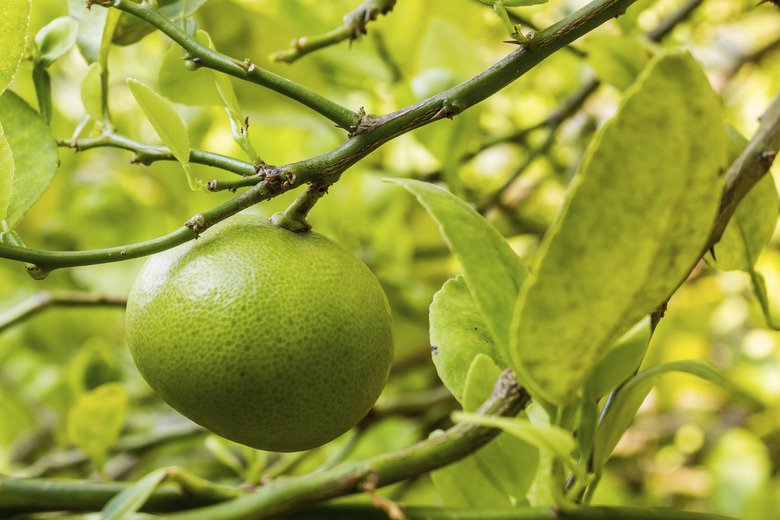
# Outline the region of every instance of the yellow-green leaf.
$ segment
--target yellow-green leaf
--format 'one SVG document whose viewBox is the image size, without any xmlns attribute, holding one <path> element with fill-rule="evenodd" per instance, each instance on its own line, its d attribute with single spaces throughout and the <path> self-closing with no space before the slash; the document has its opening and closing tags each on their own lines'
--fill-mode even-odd
<svg viewBox="0 0 780 520">
<path fill-rule="evenodd" d="M 80 88 L 81 100 L 87 114 L 95 121 L 99 122 L 103 120 L 101 77 L 101 65 L 96 62 L 90 65 L 85 75 Z"/>
<path fill-rule="evenodd" d="M 4 231 L 2 223 L 6 217 L 7 211 L 11 196 L 12 182 L 14 171 L 14 165 L 12 151 L 3 131 L 2 125 L 0 123 L 0 232 Z"/>
<path fill-rule="evenodd" d="M 703 70 L 690 54 L 679 52 L 660 55 L 650 63 L 627 93 L 615 118 L 608 122 L 592 143 L 571 188 L 561 216 L 546 237 L 540 253 L 539 267 L 532 282 L 525 285 L 516 307 L 509 355 L 510 364 L 532 393 L 556 404 L 571 404 L 601 355 L 619 336 L 665 301 L 698 261 L 719 206 L 725 162 L 725 134 L 720 115 L 720 103 Z"/>
<path fill-rule="evenodd" d="M 8 90 L 0 96 L 0 122 L 3 126 L 4 133 L 13 154 L 14 170 L 11 192 L 11 199 L 7 210 L 6 221 L 11 228 L 17 224 L 48 187 L 58 166 L 57 146 L 49 127 L 37 112 L 12 91 Z"/>
<path fill-rule="evenodd" d="M 44 68 L 49 67 L 52 63 L 71 49 L 76 42 L 79 24 L 77 20 L 69 16 L 66 16 L 55 19 L 41 29 L 35 36 L 35 41 L 37 48 L 35 59 L 36 64 Z"/>
<path fill-rule="evenodd" d="M 68 414 L 67 432 L 70 442 L 80 449 L 101 468 L 105 462 L 108 451 L 114 446 L 121 433 L 128 406 L 128 398 L 123 386 L 119 383 L 107 383 L 79 396 Z"/>
<path fill-rule="evenodd" d="M 25 39 L 29 23 L 31 7 L 31 0 L 4 0 L 0 5 L 0 49 L 3 49 L 0 53 L 0 94 L 2 94 L 14 77 L 25 50 Z"/>
<path fill-rule="evenodd" d="M 131 92 L 155 130 L 177 160 L 184 165 L 189 164 L 190 148 L 188 133 L 183 120 L 167 101 L 148 86 L 134 79 L 128 79 L 127 82 Z"/>
</svg>

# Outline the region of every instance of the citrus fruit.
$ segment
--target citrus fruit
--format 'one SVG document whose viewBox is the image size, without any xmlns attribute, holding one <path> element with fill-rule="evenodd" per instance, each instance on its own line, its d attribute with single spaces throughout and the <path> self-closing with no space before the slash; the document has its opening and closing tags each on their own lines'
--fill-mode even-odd
<svg viewBox="0 0 780 520">
<path fill-rule="evenodd" d="M 149 257 L 131 290 L 127 306 L 126 323 L 128 345 L 139 371 L 154 390 L 177 411 L 216 434 L 243 444 L 268 451 L 299 451 L 317 447 L 341 435 L 367 414 L 385 385 L 393 355 L 392 321 L 388 303 L 380 284 L 364 263 L 330 239 L 311 231 L 295 233 L 258 217 L 238 215 L 207 230 L 199 239 Z"/>
</svg>

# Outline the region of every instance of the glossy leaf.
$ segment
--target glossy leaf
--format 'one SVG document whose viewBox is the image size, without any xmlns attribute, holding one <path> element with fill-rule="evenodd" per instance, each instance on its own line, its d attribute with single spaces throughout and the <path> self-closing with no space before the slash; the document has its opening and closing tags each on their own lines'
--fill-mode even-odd
<svg viewBox="0 0 780 520">
<path fill-rule="evenodd" d="M 82 451 L 101 468 L 105 462 L 108 451 L 113 447 L 120 436 L 128 406 L 128 398 L 123 386 L 118 383 L 107 383 L 79 396 L 75 403 L 68 413 L 67 429 L 69 441 Z"/>
<path fill-rule="evenodd" d="M 632 421 L 639 408 L 651 390 L 662 376 L 671 371 L 683 372 L 693 375 L 717 385 L 734 390 L 728 382 L 716 368 L 709 364 L 698 360 L 686 360 L 664 364 L 641 372 L 625 384 L 617 393 L 608 410 L 602 418 L 598 426 L 594 444 L 593 463 L 597 473 L 603 465 Z"/>
<path fill-rule="evenodd" d="M 12 151 L 6 138 L 1 123 L 0 126 L 0 232 L 4 231 L 3 227 L 11 197 L 12 182 L 14 171 L 14 165 Z"/>
<path fill-rule="evenodd" d="M 535 476 L 539 455 L 538 449 L 515 437 L 502 433 L 494 440 L 470 456 L 431 473 L 432 479 L 439 495 L 446 506 L 451 507 L 487 508 L 514 507 L 528 504 L 525 495 Z M 465 412 L 473 412 L 491 395 L 495 381 L 503 370 L 484 354 L 478 354 L 469 368 L 463 404 Z"/>
<path fill-rule="evenodd" d="M 584 397 L 591 400 L 599 398 L 605 395 L 631 376 L 639 367 L 643 359 L 651 337 L 650 318 L 646 317 L 616 342 L 599 360 L 589 377 L 584 390 Z"/>
<path fill-rule="evenodd" d="M 54 19 L 36 34 L 35 39 L 37 50 L 34 60 L 36 64 L 44 68 L 48 68 L 52 63 L 63 55 L 72 48 L 76 41 L 78 33 L 78 21 L 69 16 Z"/>
<path fill-rule="evenodd" d="M 549 0 L 478 0 L 484 4 L 493 6 L 498 4 L 507 7 L 511 7 L 528 6 L 542 4 L 547 2 Z"/>
<path fill-rule="evenodd" d="M 123 490 L 111 499 L 105 506 L 102 511 L 101 520 L 123 520 L 133 513 L 137 512 L 146 502 L 152 494 L 166 478 L 168 475 L 168 469 L 162 468 L 153 471 L 138 481 Z"/>
<path fill-rule="evenodd" d="M 607 123 L 590 146 L 572 186 L 563 210 L 542 244 L 538 271 L 532 283 L 526 284 L 516 307 L 509 356 L 511 366 L 532 392 L 556 404 L 571 404 L 603 352 L 633 325 L 663 303 L 698 261 L 719 205 L 725 156 L 725 137 L 720 114 L 720 103 L 699 64 L 687 53 L 665 53 L 652 61 L 625 97 L 615 117 Z"/>
<path fill-rule="evenodd" d="M 502 235 L 469 205 L 445 190 L 429 183 L 410 179 L 392 179 L 414 194 L 437 223 L 451 250 L 462 266 L 466 282 L 497 345 L 507 344 L 509 327 L 512 319 L 512 310 L 521 286 L 528 275 L 528 271 Z"/>
<path fill-rule="evenodd" d="M 148 86 L 134 79 L 128 79 L 127 82 L 131 92 L 142 109 L 144 113 L 163 142 L 178 161 L 184 165 L 189 164 L 190 148 L 188 133 L 182 118 L 163 98 Z"/>
<path fill-rule="evenodd" d="M 40 115 L 23 100 L 11 91 L 5 91 L 0 98 L 0 122 L 13 155 L 14 167 L 10 204 L 5 218 L 10 227 L 15 226 L 44 192 L 48 186 L 58 166 L 57 146 L 50 129 Z"/>
<path fill-rule="evenodd" d="M 99 122 L 103 120 L 102 98 L 101 87 L 101 67 L 99 63 L 92 63 L 89 67 L 82 81 L 80 90 L 81 100 L 87 115 L 95 121 Z"/>
<path fill-rule="evenodd" d="M 25 39 L 29 23 L 31 8 L 31 0 L 4 0 L 0 5 L 0 49 L 3 49 L 0 53 L 0 94 L 2 94 L 13 79 L 23 56 L 26 45 Z"/>
<path fill-rule="evenodd" d="M 652 53 L 648 47 L 639 42 L 636 38 L 628 36 L 600 35 L 592 35 L 585 41 L 586 61 L 595 72 L 598 78 L 603 82 L 611 85 L 622 91 L 626 90 L 635 80 L 652 57 Z"/>
<path fill-rule="evenodd" d="M 445 385 L 459 401 L 463 402 L 469 368 L 477 356 L 485 355 L 497 365 L 505 368 L 507 364 L 495 344 L 463 277 L 459 276 L 447 281 L 439 292 L 434 296 L 429 315 L 432 358 L 440 378 Z"/>
</svg>

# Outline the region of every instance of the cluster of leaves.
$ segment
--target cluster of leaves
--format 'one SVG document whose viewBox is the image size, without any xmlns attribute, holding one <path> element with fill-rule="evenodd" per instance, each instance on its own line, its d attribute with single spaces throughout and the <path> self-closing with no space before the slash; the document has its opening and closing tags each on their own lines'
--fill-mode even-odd
<svg viewBox="0 0 780 520">
<path fill-rule="evenodd" d="M 579 45 L 559 51 L 522 79 L 461 114 L 445 102 L 442 115 L 458 115 L 400 136 L 355 165 L 314 208 L 312 225 L 355 251 L 374 269 L 388 292 L 396 323 L 399 368 L 374 414 L 356 431 L 312 453 L 280 456 L 239 448 L 173 418 L 135 373 L 122 346 L 121 313 L 103 308 L 99 293 L 125 294 L 138 265 L 134 262 L 71 270 L 30 269 L 51 288 L 91 292 L 96 307 L 51 313 L 4 330 L 14 309 L 0 320 L 0 401 L 0 472 L 18 476 L 86 476 L 94 465 L 106 477 L 138 481 L 105 506 L 104 518 L 122 518 L 139 509 L 167 480 L 217 503 L 241 495 L 237 482 L 256 484 L 402 448 L 453 422 L 497 428 L 503 432 L 486 447 L 425 477 L 386 488 L 391 499 L 475 510 L 589 503 L 657 503 L 658 486 L 629 470 L 661 464 L 663 452 L 644 445 L 625 466 L 606 464 L 643 403 L 658 383 L 670 414 L 693 414 L 671 403 L 685 388 L 734 411 L 734 423 L 706 416 L 727 434 L 711 438 L 687 415 L 670 432 L 678 469 L 696 469 L 706 453 L 709 483 L 696 489 L 666 488 L 679 505 L 747 517 L 765 512 L 778 484 L 769 477 L 772 455 L 756 435 L 776 436 L 780 425 L 771 415 L 777 396 L 765 386 L 778 360 L 776 340 L 750 312 L 743 278 L 718 276 L 714 269 L 746 272 L 766 322 L 772 326 L 771 295 L 779 284 L 774 249 L 764 252 L 778 218 L 778 195 L 767 174 L 744 199 L 714 248 L 710 232 L 719 212 L 725 171 L 748 142 L 724 121 L 752 131 L 749 97 L 768 102 L 780 84 L 771 40 L 763 53 L 743 53 L 764 76 L 763 84 L 730 65 L 705 71 L 690 54 L 672 50 L 684 43 L 719 52 L 706 33 L 734 19 L 752 29 L 757 12 L 780 24 L 771 6 L 736 5 L 699 11 L 663 44 L 638 32 L 640 16 L 654 21 L 694 7 L 643 0 Z M 231 201 L 228 193 L 206 193 L 215 186 L 247 187 L 266 163 L 283 164 L 326 153 L 345 138 L 344 132 L 276 93 L 232 80 L 202 63 L 216 49 L 264 67 L 261 56 L 279 57 L 280 43 L 304 34 L 325 34 L 354 5 L 300 1 L 261 3 L 158 0 L 160 11 L 198 52 L 172 44 L 150 24 L 119 10 L 83 4 L 33 1 L 32 37 L 24 47 L 28 1 L 8 1 L 0 10 L 1 35 L 13 44 L 0 63 L 4 92 L 0 99 L 0 241 L 8 246 L 23 247 L 21 238 L 50 249 L 81 250 L 149 240 L 206 208 Z M 532 19 L 520 21 L 510 8 L 538 2 L 490 2 L 498 20 L 481 3 L 463 1 L 456 11 L 443 2 L 405 2 L 369 28 L 375 39 L 319 50 L 282 74 L 341 104 L 383 114 L 431 98 L 476 74 L 506 54 L 506 35 L 532 52 L 539 39 L 526 39 L 518 26 L 549 25 L 563 17 L 568 6 L 535 6 Z M 534 400 L 517 418 L 474 414 L 508 365 Z M 21 303 L 38 288 L 8 261 L 0 272 L 11 283 L 0 289 L 0 299 Z M 734 359 L 752 336 L 770 343 L 761 369 Z M 669 316 L 657 323 L 666 304 L 706 251 L 710 267 L 698 266 L 696 279 L 679 291 Z M 686 372 L 730 391 L 719 395 L 705 384 L 667 382 L 665 374 Z M 727 305 L 742 305 L 741 321 L 709 330 L 708 318 L 734 314 Z M 268 215 L 292 201 L 286 192 L 255 209 Z M 562 102 L 592 70 L 604 86 L 588 85 L 568 103 Z M 229 486 L 224 489 L 177 470 L 156 468 L 175 464 Z M 730 464 L 747 460 L 752 479 L 735 479 Z M 206 158 L 199 147 L 246 159 Z M 712 86 L 714 73 L 723 74 L 722 103 Z M 419 406 L 403 406 L 409 395 L 431 396 Z M 122 149 L 131 150 L 147 170 L 129 164 Z M 57 154 L 58 143 L 84 151 Z M 703 333 L 726 345 L 710 349 Z M 378 179 L 391 176 L 406 192 Z M 441 380 L 450 393 L 430 391 Z"/>
</svg>

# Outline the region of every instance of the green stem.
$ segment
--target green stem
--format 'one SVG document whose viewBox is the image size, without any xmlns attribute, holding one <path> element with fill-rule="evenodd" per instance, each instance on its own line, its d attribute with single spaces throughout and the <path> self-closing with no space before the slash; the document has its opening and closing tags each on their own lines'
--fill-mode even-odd
<svg viewBox="0 0 780 520">
<path fill-rule="evenodd" d="M 301 103 L 319 113 L 348 131 L 354 128 L 359 122 L 359 116 L 354 112 L 296 83 L 251 64 L 248 60 L 242 61 L 231 58 L 202 45 L 163 15 L 159 9 L 150 2 L 137 3 L 130 0 L 114 0 L 112 6 L 144 20 L 160 30 L 187 51 L 192 58 L 198 58 L 198 64 L 268 88 Z"/>
<path fill-rule="evenodd" d="M 130 485 L 125 483 L 66 481 L 39 479 L 0 478 L 0 510 L 4 513 L 13 513 L 43 511 L 98 511 L 111 499 Z M 206 506 L 232 499 L 243 494 L 240 490 L 218 486 L 178 470 L 171 478 L 178 486 L 166 486 L 155 491 L 142 509 L 148 511 L 175 511 Z"/>
<path fill-rule="evenodd" d="M 114 147 L 134 152 L 134 156 L 131 162 L 149 165 L 157 161 L 177 161 L 174 156 L 167 147 L 149 145 L 112 132 L 107 132 L 98 137 L 74 140 L 58 139 L 57 144 L 62 147 L 71 147 L 79 151 L 102 147 Z M 220 154 L 198 150 L 190 150 L 190 162 L 210 166 L 241 175 L 251 175 L 255 173 L 255 168 L 253 164 Z"/>
<path fill-rule="evenodd" d="M 97 306 L 124 307 L 126 303 L 126 298 L 113 297 L 97 294 L 72 291 L 40 291 L 12 309 L 0 315 L 0 333 L 13 325 L 38 313 L 52 306 L 73 307 Z"/>
<path fill-rule="evenodd" d="M 9 245 L 0 244 L 0 257 L 27 262 L 34 265 L 27 267 L 29 274 L 36 279 L 45 278 L 53 269 L 113 262 L 150 255 L 176 246 L 195 238 L 202 232 L 218 222 L 246 208 L 285 190 L 279 183 L 260 184 L 224 203 L 208 211 L 195 215 L 181 228 L 164 236 L 148 241 L 130 245 L 90 251 L 68 251 L 54 252 Z"/>
<path fill-rule="evenodd" d="M 374 20 L 380 15 L 390 13 L 397 0 L 366 0 L 358 8 L 344 16 L 344 25 L 319 36 L 298 38 L 293 41 L 291 48 L 279 51 L 270 57 L 273 61 L 291 63 L 312 52 L 335 44 L 347 39 L 351 42 L 358 39 L 362 34 L 366 34 L 366 24 L 370 21 Z"/>
<path fill-rule="evenodd" d="M 320 198 L 326 194 L 328 189 L 329 183 L 311 183 L 288 208 L 285 212 L 273 215 L 271 221 L 276 225 L 295 232 L 304 232 L 310 230 L 311 228 L 306 219 L 308 213 Z"/>
<path fill-rule="evenodd" d="M 499 510 L 465 509 L 453 509 L 437 507 L 404 506 L 399 504 L 401 510 L 407 520 L 730 520 L 726 517 L 711 514 L 688 512 L 668 508 L 608 507 L 587 507 L 566 511 L 548 507 L 503 509 Z M 387 514 L 371 504 L 340 504 L 338 505 L 319 505 L 285 516 L 285 520 L 388 520 Z"/>
</svg>

